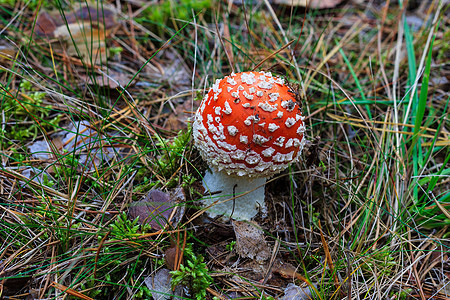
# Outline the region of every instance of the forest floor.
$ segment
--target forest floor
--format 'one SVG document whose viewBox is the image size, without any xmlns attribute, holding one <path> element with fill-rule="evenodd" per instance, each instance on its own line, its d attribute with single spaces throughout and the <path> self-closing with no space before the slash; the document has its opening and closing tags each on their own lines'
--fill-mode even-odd
<svg viewBox="0 0 450 300">
<path fill-rule="evenodd" d="M 305 8 L 299 0 L 223 1 L 209 0 L 79 2 L 0 0 L 0 159 L 0 299 L 285 299 L 450 299 L 450 128 L 449 115 L 450 59 L 450 22 L 448 1 L 313 1 Z M 308 141 L 299 161 L 267 182 L 265 190 L 268 213 L 249 223 L 210 218 L 199 200 L 206 195 L 201 181 L 208 167 L 192 142 L 192 119 L 199 104 L 215 80 L 236 71 L 269 71 L 288 80 L 301 97 Z"/>
</svg>

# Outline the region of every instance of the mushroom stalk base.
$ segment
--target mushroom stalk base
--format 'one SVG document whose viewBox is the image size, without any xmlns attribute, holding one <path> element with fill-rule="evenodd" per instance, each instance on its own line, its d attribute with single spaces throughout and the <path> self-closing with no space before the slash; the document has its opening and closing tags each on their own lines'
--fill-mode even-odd
<svg viewBox="0 0 450 300">
<path fill-rule="evenodd" d="M 238 177 L 230 176 L 222 171 L 217 172 L 206 171 L 203 181 L 203 185 L 209 195 L 201 199 L 206 207 L 214 203 L 212 207 L 207 210 L 208 215 L 213 218 L 220 216 L 226 220 L 231 218 L 235 220 L 249 220 L 256 216 L 259 211 L 264 215 L 268 212 L 265 205 L 265 188 L 266 178 L 256 178 Z M 242 194 L 255 189 L 255 190 L 244 195 Z M 228 200 L 234 197 L 237 197 L 233 200 Z M 233 208 L 233 201 L 234 203 L 234 211 Z"/>
</svg>

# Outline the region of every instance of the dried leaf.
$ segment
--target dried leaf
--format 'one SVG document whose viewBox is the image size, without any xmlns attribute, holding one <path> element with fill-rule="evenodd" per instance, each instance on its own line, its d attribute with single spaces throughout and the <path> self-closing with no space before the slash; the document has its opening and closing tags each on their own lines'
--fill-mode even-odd
<svg viewBox="0 0 450 300">
<path fill-rule="evenodd" d="M 285 300 L 303 300 L 312 299 L 312 289 L 308 286 L 304 287 L 300 287 L 294 284 L 290 283 L 289 283 L 284 292 L 285 294 L 283 298 L 280 299 Z"/>
<path fill-rule="evenodd" d="M 32 180 L 37 183 L 42 184 L 40 185 L 45 185 L 46 180 L 47 178 L 47 182 L 52 180 L 52 176 L 51 178 L 50 174 L 45 171 L 32 167 L 27 167 L 21 171 L 21 174 L 25 177 Z M 28 182 L 20 181 L 22 186 L 24 187 L 28 184 L 26 183 Z"/>
<path fill-rule="evenodd" d="M 236 236 L 236 250 L 238 254 L 242 257 L 247 257 L 251 259 L 255 259 L 259 262 L 262 262 L 270 258 L 270 250 L 266 242 L 264 237 L 264 233 L 256 223 L 251 221 L 247 222 L 239 221 L 234 221 L 233 226 Z"/>
<path fill-rule="evenodd" d="M 74 11 L 66 12 L 64 20 L 61 16 L 59 12 L 50 13 L 45 11 L 40 12 L 36 21 L 35 33 L 40 36 L 50 38 L 56 37 L 67 43 L 66 53 L 70 56 L 78 56 L 87 64 L 97 64 L 105 62 L 108 56 L 108 49 L 105 41 L 110 32 L 117 24 L 114 10 L 105 6 L 100 9 L 88 6 L 84 6 Z"/>
<path fill-rule="evenodd" d="M 139 217 L 139 224 L 150 224 L 153 229 L 158 230 L 166 227 L 170 222 L 174 227 L 181 220 L 185 209 L 182 203 L 184 202 L 185 198 L 181 188 L 177 188 L 171 195 L 169 195 L 159 190 L 152 190 L 146 195 L 145 199 L 134 203 L 130 205 L 129 212 L 130 217 L 135 218 Z"/>
<path fill-rule="evenodd" d="M 176 92 L 186 91 L 191 88 L 192 73 L 191 72 L 181 56 L 176 52 L 167 50 L 162 52 L 157 56 L 162 63 L 162 68 L 159 70 L 162 72 L 154 72 L 149 74 L 152 81 L 164 83 L 168 85 Z"/>
<path fill-rule="evenodd" d="M 104 28 L 93 28 L 91 22 L 85 22 L 81 23 L 75 23 L 67 25 L 63 25 L 56 28 L 54 32 L 55 37 L 59 38 L 67 42 L 68 46 L 66 50 L 69 56 L 78 56 L 87 64 L 97 64 L 106 62 L 109 51 L 105 44 L 106 34 Z"/>
<path fill-rule="evenodd" d="M 92 171 L 104 162 L 107 162 L 114 158 L 119 149 L 115 149 L 106 146 L 106 139 L 103 135 L 99 135 L 93 126 L 88 121 L 84 120 L 70 125 L 62 140 L 62 145 L 64 149 L 60 149 L 63 151 L 66 150 L 69 152 L 75 151 L 76 154 L 80 154 L 78 161 L 80 165 L 86 166 L 87 170 Z"/>
<path fill-rule="evenodd" d="M 171 284 L 171 276 L 168 269 L 161 269 L 156 272 L 154 276 L 146 277 L 144 281 L 146 285 L 152 292 L 153 299 L 158 300 L 168 300 L 172 298 L 177 299 L 182 297 L 183 293 L 183 288 L 181 285 L 176 287 L 174 291 L 172 291 Z"/>
<path fill-rule="evenodd" d="M 55 37 L 55 32 L 59 27 L 86 22 L 91 24 L 95 28 L 103 27 L 105 30 L 109 30 L 117 26 L 116 15 L 117 14 L 112 6 L 108 7 L 104 4 L 99 10 L 94 7 L 84 5 L 77 10 L 65 12 L 63 19 L 59 11 L 48 12 L 44 10 L 40 11 L 35 23 L 34 33 L 40 36 L 51 38 Z"/>
<path fill-rule="evenodd" d="M 80 21 L 80 20 L 87 21 L 91 22 L 94 26 L 96 24 L 100 24 L 106 29 L 111 29 L 117 25 L 116 17 L 117 13 L 113 7 L 103 4 L 98 10 L 96 7 L 83 5 L 83 6 L 66 16 L 67 22 L 70 23 L 76 23 Z"/>
<path fill-rule="evenodd" d="M 171 270 L 175 270 L 175 263 L 177 260 L 177 247 L 170 247 L 172 248 L 168 248 L 165 252 L 165 262 L 167 267 Z M 179 253 L 181 252 L 180 250 Z"/>
<path fill-rule="evenodd" d="M 186 101 L 183 103 L 181 103 L 175 106 L 175 113 L 171 113 L 167 118 L 165 122 L 164 127 L 165 129 L 178 132 L 178 131 L 187 129 L 189 120 L 192 115 L 186 112 L 192 111 L 193 109 L 193 105 L 191 101 Z"/>
<path fill-rule="evenodd" d="M 50 38 L 54 37 L 54 32 L 59 25 L 62 25 L 62 21 L 61 17 L 55 16 L 43 10 L 41 10 L 36 20 L 35 28 L 34 29 L 34 33 L 38 35 L 38 36 Z"/>
<path fill-rule="evenodd" d="M 36 159 L 43 160 L 49 159 L 50 149 L 50 148 L 46 140 L 38 140 L 40 141 L 35 141 L 30 145 L 28 147 L 32 157 Z"/>
<path fill-rule="evenodd" d="M 13 296 L 18 294 L 26 288 L 29 284 L 32 277 L 31 275 L 20 277 L 13 277 L 18 275 L 14 272 L 8 271 L 4 269 L 2 262 L 0 260 L 0 280 L 1 296 Z"/>
<path fill-rule="evenodd" d="M 18 48 L 13 46 L 14 45 L 6 44 L 6 42 L 3 46 L 3 44 L 0 44 L 0 64 L 5 64 L 9 65 L 12 63 L 16 56 L 18 51 Z"/>
</svg>

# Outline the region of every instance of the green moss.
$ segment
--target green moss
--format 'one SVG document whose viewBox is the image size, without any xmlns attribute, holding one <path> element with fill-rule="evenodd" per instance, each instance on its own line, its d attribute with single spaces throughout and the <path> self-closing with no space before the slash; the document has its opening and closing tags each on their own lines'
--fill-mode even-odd
<svg viewBox="0 0 450 300">
<path fill-rule="evenodd" d="M 46 96 L 46 93 L 34 90 L 30 82 L 23 80 L 20 85 L 20 89 L 21 95 L 12 95 L 8 93 L 4 93 L 1 103 L 1 108 L 4 112 L 4 116 L 7 124 L 5 130 L 0 130 L 0 146 L 2 149 L 7 148 L 28 138 L 36 138 L 42 129 L 47 130 L 54 130 L 58 125 L 61 117 L 60 113 L 49 118 L 52 106 L 44 106 L 43 101 Z"/>
<path fill-rule="evenodd" d="M 194 254 L 192 247 L 192 244 L 187 244 L 187 245 L 184 251 L 185 263 L 180 265 L 180 269 L 175 271 L 170 272 L 172 276 L 172 287 L 179 285 L 184 285 L 188 287 L 191 293 L 192 298 L 197 300 L 206 299 L 206 290 L 213 282 L 212 277 L 210 276 L 204 260 L 203 256 Z"/>
<path fill-rule="evenodd" d="M 158 140 L 157 145 L 161 154 L 159 155 L 157 160 L 154 163 L 154 169 L 161 175 L 167 177 L 172 177 L 173 173 L 176 171 L 179 166 L 179 161 L 183 156 L 186 148 L 189 142 L 191 137 L 190 130 L 186 131 L 180 131 L 177 136 L 170 140 L 165 140 L 157 136 Z"/>
<path fill-rule="evenodd" d="M 192 17 L 192 12 L 197 13 L 202 10 L 211 8 L 212 4 L 212 0 L 186 0 L 174 1 L 170 0 L 168 1 L 163 1 L 161 4 L 149 6 L 144 12 L 144 16 L 151 22 L 157 24 L 165 24 L 170 26 L 170 24 L 166 24 L 170 18 L 178 19 L 183 20 L 190 20 Z"/>
</svg>

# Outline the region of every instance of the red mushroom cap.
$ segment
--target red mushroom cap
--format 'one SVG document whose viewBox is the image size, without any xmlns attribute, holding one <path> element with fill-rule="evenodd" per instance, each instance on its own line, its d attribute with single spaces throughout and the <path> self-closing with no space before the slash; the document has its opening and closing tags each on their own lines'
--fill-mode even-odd
<svg viewBox="0 0 450 300">
<path fill-rule="evenodd" d="M 265 72 L 242 72 L 218 79 L 203 100 L 196 114 L 193 129 L 195 143 L 203 158 L 214 168 L 225 171 L 230 175 L 257 177 L 266 177 L 282 171 L 292 162 L 297 160 L 303 148 L 305 140 L 303 135 L 305 128 L 300 108 L 289 86 L 285 85 L 283 78 L 275 77 Z"/>
</svg>

